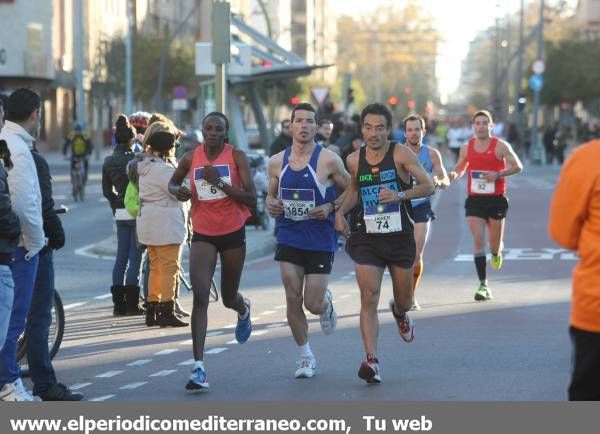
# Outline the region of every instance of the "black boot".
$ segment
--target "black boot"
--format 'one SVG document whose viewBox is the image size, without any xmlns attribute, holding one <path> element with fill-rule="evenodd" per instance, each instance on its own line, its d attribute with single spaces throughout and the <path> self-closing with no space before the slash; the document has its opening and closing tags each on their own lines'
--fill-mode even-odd
<svg viewBox="0 0 600 434">
<path fill-rule="evenodd" d="M 147 302 L 146 305 L 145 318 L 145 322 L 146 326 L 150 327 L 153 326 L 158 325 L 157 317 L 158 311 L 157 313 L 158 307 L 159 302 Z"/>
<path fill-rule="evenodd" d="M 140 287 L 136 285 L 125 285 L 125 298 L 127 309 L 125 314 L 131 316 L 138 315 L 144 315 L 145 311 L 139 306 Z"/>
<path fill-rule="evenodd" d="M 174 300 L 169 302 L 163 302 L 159 303 L 158 310 L 157 320 L 160 327 L 185 327 L 189 325 L 188 323 L 183 321 L 176 316 L 174 310 Z"/>
<path fill-rule="evenodd" d="M 115 285 L 111 287 L 112 300 L 114 305 L 113 314 L 115 316 L 121 316 L 126 315 L 127 311 L 127 307 L 125 299 L 125 287 L 121 285 Z"/>
</svg>

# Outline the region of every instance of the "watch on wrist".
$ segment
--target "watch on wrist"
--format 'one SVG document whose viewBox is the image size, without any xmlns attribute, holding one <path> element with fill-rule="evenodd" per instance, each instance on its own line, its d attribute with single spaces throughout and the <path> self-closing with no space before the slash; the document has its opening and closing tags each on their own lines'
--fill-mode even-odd
<svg viewBox="0 0 600 434">
<path fill-rule="evenodd" d="M 403 191 L 399 191 L 397 194 L 398 200 L 401 201 L 405 200 L 406 198 L 406 193 Z"/>
<path fill-rule="evenodd" d="M 219 189 L 223 189 L 225 185 L 225 182 L 221 179 L 219 178 L 216 184 L 216 185 Z"/>
</svg>

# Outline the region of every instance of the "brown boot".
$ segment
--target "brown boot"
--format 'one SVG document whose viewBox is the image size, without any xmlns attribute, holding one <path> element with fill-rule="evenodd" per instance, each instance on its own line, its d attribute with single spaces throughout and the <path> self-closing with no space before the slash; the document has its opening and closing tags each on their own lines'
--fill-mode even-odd
<svg viewBox="0 0 600 434">
<path fill-rule="evenodd" d="M 189 325 L 188 323 L 183 321 L 175 315 L 174 304 L 173 300 L 168 302 L 163 302 L 159 303 L 158 310 L 157 320 L 160 327 L 185 327 Z"/>
</svg>

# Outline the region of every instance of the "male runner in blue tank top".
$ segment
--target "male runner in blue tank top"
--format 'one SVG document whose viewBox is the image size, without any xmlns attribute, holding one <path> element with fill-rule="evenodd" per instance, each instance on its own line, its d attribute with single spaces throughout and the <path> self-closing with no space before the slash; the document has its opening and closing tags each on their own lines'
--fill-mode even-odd
<svg viewBox="0 0 600 434">
<path fill-rule="evenodd" d="M 406 139 L 406 144 L 416 155 L 420 163 L 427 173 L 431 176 L 434 187 L 444 189 L 448 187 L 450 182 L 445 169 L 442 163 L 442 159 L 438 150 L 423 144 L 423 138 L 426 132 L 425 120 L 420 115 L 410 115 L 403 120 Z M 416 257 L 413 266 L 413 304 L 411 310 L 419 310 L 420 306 L 417 301 L 415 292 L 423 272 L 423 254 L 425 245 L 427 241 L 431 221 L 435 219 L 436 217 L 431 207 L 431 201 L 429 197 L 411 200 L 414 218 L 414 235 L 416 247 Z"/>
<path fill-rule="evenodd" d="M 414 338 L 414 324 L 408 313 L 412 305 L 412 268 L 415 258 L 415 244 L 410 200 L 431 195 L 434 190 L 433 182 L 421 165 L 413 152 L 405 145 L 391 143 L 388 139 L 391 131 L 392 117 L 387 107 L 379 103 L 374 103 L 365 107 L 361 114 L 362 133 L 366 145 L 348 156 L 346 162 L 351 175 L 351 183 L 346 192 L 335 218 L 336 229 L 346 236 L 350 236 L 346 244 L 347 251 L 355 263 L 356 276 L 361 295 L 360 325 L 366 357 L 359 367 L 358 376 L 368 383 L 381 383 L 377 354 L 377 341 L 379 326 L 377 310 L 384 270 L 388 268 L 393 284 L 393 299 L 388 303 L 395 319 L 402 339 L 410 343 Z M 353 209 L 350 228 L 343 215 Z M 411 188 L 411 176 L 418 182 Z"/>
<path fill-rule="evenodd" d="M 317 124 L 315 109 L 309 103 L 301 103 L 294 108 L 291 115 L 291 129 L 293 141 L 291 146 L 275 155 L 269 161 L 269 188 L 266 205 L 271 216 L 276 218 L 277 246 L 275 258 L 280 264 L 281 275 L 286 294 L 288 322 L 295 340 L 300 349 L 300 356 L 295 378 L 308 378 L 314 375 L 316 367 L 316 359 L 310 348 L 308 340 L 308 324 L 303 308 L 303 304 L 309 312 L 319 316 L 323 334 L 331 334 L 336 326 L 337 317 L 332 304 L 332 296 L 327 287 L 337 243 L 337 235 L 334 228 L 334 212 L 336 207 L 337 191 L 345 191 L 350 179 L 339 156 L 315 143 Z"/>
</svg>

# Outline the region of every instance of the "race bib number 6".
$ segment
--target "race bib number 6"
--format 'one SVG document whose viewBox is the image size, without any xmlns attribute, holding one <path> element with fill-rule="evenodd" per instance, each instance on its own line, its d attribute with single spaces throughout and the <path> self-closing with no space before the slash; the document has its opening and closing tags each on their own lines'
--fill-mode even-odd
<svg viewBox="0 0 600 434">
<path fill-rule="evenodd" d="M 220 199 L 228 196 L 220 189 L 214 185 L 211 184 L 202 178 L 202 172 L 203 168 L 196 168 L 194 171 L 194 183 L 196 188 L 198 200 L 202 201 Z M 229 165 L 217 165 L 213 166 L 217 171 L 221 180 L 227 184 L 231 185 L 231 178 Z"/>
</svg>

